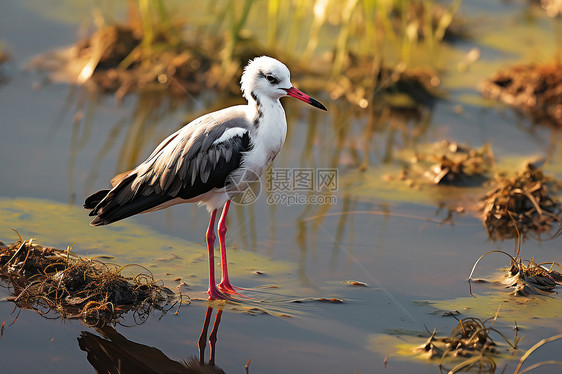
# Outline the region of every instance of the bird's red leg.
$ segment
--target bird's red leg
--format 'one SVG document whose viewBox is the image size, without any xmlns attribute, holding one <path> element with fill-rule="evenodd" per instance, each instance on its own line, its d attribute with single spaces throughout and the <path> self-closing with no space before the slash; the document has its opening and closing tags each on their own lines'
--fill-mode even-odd
<svg viewBox="0 0 562 374">
<path fill-rule="evenodd" d="M 219 222 L 218 228 L 221 257 L 222 279 L 219 285 L 217 286 L 219 290 L 227 294 L 236 294 L 241 296 L 230 283 L 228 273 L 227 264 L 226 249 L 225 238 L 227 230 L 226 223 L 226 216 L 227 216 L 230 204 L 230 200 L 225 203 Z"/>
<path fill-rule="evenodd" d="M 214 263 L 214 242 L 216 238 L 214 230 L 214 227 L 217 210 L 215 209 L 211 214 L 209 225 L 206 233 L 206 237 L 208 249 L 209 275 L 209 285 L 208 294 L 210 299 L 226 299 L 227 297 L 222 293 L 218 290 L 215 284 Z"/>
</svg>

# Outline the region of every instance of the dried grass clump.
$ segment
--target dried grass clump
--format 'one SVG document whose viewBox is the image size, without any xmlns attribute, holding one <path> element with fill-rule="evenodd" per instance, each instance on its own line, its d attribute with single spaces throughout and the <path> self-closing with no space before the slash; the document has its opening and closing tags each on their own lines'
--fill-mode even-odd
<svg viewBox="0 0 562 374">
<path fill-rule="evenodd" d="M 444 185 L 449 185 L 461 187 L 478 186 L 487 180 L 494 164 L 494 158 L 492 150 L 488 144 L 478 149 L 452 141 L 443 140 L 423 147 L 423 150 L 417 151 L 415 155 L 396 178 L 404 181 L 411 186 L 418 187 L 420 179 L 423 182 L 429 181 L 433 184 Z"/>
<path fill-rule="evenodd" d="M 531 260 L 526 266 L 518 255 L 511 260 L 511 266 L 507 271 L 502 283 L 513 290 L 513 295 L 518 296 L 527 296 L 531 294 L 547 295 L 553 292 L 556 286 L 562 284 L 562 274 L 553 268 L 555 267 L 560 268 L 558 264 L 554 263 L 544 263 L 538 264 Z"/>
<path fill-rule="evenodd" d="M 367 59 L 360 56 L 351 55 L 347 58 L 351 61 L 349 65 L 337 79 L 329 82 L 327 87 L 333 100 L 344 97 L 351 103 L 363 108 L 373 105 L 374 113 L 380 113 L 386 110 L 390 110 L 393 116 L 401 116 L 409 118 L 419 118 L 422 111 L 428 108 L 432 108 L 443 95 L 438 89 L 440 82 L 438 75 L 429 68 L 408 68 L 404 64 L 392 69 L 382 64 L 378 66 L 373 65 L 372 59 Z M 374 74 L 366 74 L 366 72 L 374 72 Z"/>
<path fill-rule="evenodd" d="M 1 246 L 0 251 L 0 276 L 5 286 L 12 288 L 14 297 L 7 298 L 19 307 L 33 310 L 49 318 L 81 319 L 87 325 L 99 327 L 116 324 L 123 315 L 131 310 L 136 323 L 143 323 L 153 310 L 157 310 L 164 314 L 171 309 L 177 300 L 173 291 L 159 284 L 147 270 L 134 276 L 123 276 L 123 270 L 133 265 L 121 267 L 105 264 L 98 260 L 79 257 L 68 250 L 64 251 L 54 248 L 41 246 L 30 240 L 25 241 L 21 240 L 10 246 Z"/>
<path fill-rule="evenodd" d="M 440 357 L 439 367 L 441 368 L 447 358 L 452 358 L 462 359 L 462 361 L 450 369 L 449 373 L 455 373 L 462 370 L 467 371 L 474 367 L 478 367 L 479 372 L 488 373 L 493 373 L 497 367 L 493 356 L 497 353 L 497 345 L 491 337 L 489 333 L 494 332 L 501 336 L 512 348 L 516 349 L 519 339 L 516 335 L 515 339 L 513 344 L 499 331 L 493 327 L 494 318 L 488 328 L 485 322 L 477 318 L 470 317 L 459 321 L 459 322 L 448 337 L 436 337 L 436 332 L 434 331 L 426 342 L 414 349 L 414 352 L 423 354 L 426 358 L 430 359 L 436 357 Z"/>
<path fill-rule="evenodd" d="M 494 250 L 487 252 L 478 258 L 472 269 L 468 279 L 470 290 L 472 296 L 472 290 L 471 283 L 474 279 L 472 277 L 479 262 L 486 256 L 491 253 L 499 253 L 507 256 L 511 259 L 510 267 L 501 272 L 499 276 L 494 279 L 489 280 L 480 279 L 479 282 L 492 282 L 506 287 L 512 290 L 512 296 L 545 295 L 552 293 L 557 286 L 562 284 L 562 275 L 559 270 L 561 265 L 555 262 L 549 262 L 537 263 L 532 260 L 530 260 L 525 264 L 519 254 L 521 239 L 518 237 L 519 248 L 515 257 L 501 250 Z"/>
<path fill-rule="evenodd" d="M 432 159 L 436 159 L 438 162 L 434 164 L 425 172 L 425 176 L 429 178 L 434 184 L 442 184 L 462 186 L 477 184 L 482 183 L 486 178 L 486 174 L 490 172 L 494 161 L 493 153 L 490 146 L 486 145 L 479 149 L 475 149 L 453 142 L 444 141 L 440 144 L 442 151 L 431 156 Z"/>
<path fill-rule="evenodd" d="M 182 44 L 174 45 L 165 34 L 157 34 L 158 48 L 154 49 L 143 45 L 143 32 L 137 29 L 134 21 L 131 24 L 105 26 L 99 29 L 90 37 L 65 50 L 53 51 L 36 57 L 30 64 L 30 68 L 49 72 L 51 80 L 82 84 L 88 83 L 103 92 L 115 93 L 117 100 L 132 92 L 160 92 L 183 97 L 187 92 L 196 94 L 207 88 L 208 73 L 211 66 L 210 58 L 197 47 Z"/>
<path fill-rule="evenodd" d="M 92 36 L 81 41 L 72 49 L 74 56 L 68 63 L 75 64 L 79 72 L 78 80 L 82 82 L 89 78 L 100 89 L 105 92 L 116 92 L 117 96 L 121 97 L 133 91 L 144 91 L 151 90 L 168 91 L 173 95 L 185 96 L 185 92 L 197 93 L 206 88 L 205 79 L 205 73 L 210 69 L 210 59 L 197 47 L 172 43 L 171 36 L 164 33 L 160 33 L 154 36 L 160 45 L 159 49 L 153 50 L 142 45 L 143 34 L 135 22 L 124 25 L 113 25 L 98 29 Z"/>
<path fill-rule="evenodd" d="M 540 169 L 529 163 L 525 168 L 514 176 L 509 178 L 503 177 L 498 178 L 496 182 L 497 186 L 484 197 L 481 209 L 482 213 L 483 224 L 491 239 L 495 240 L 515 237 L 519 232 L 524 239 L 529 232 L 539 234 L 551 232 L 553 226 L 560 226 L 561 205 L 549 193 L 557 192 L 560 184 L 555 180 L 544 175 Z"/>
<path fill-rule="evenodd" d="M 545 123 L 557 127 L 562 127 L 562 67 L 559 62 L 545 65 L 517 65 L 503 71 L 498 72 L 493 76 L 482 83 L 479 88 L 484 96 L 504 103 L 529 115 L 537 123 Z"/>
</svg>

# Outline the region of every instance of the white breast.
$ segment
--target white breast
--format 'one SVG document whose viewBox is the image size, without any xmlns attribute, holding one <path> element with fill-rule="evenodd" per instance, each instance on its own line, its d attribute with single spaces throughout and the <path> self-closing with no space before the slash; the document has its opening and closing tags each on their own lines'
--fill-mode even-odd
<svg viewBox="0 0 562 374">
<path fill-rule="evenodd" d="M 253 145 L 252 150 L 247 153 L 243 159 L 243 167 L 247 168 L 255 172 L 259 177 L 267 168 L 280 151 L 285 141 L 287 132 L 287 127 L 284 109 L 281 105 L 278 100 L 266 104 L 262 104 L 263 115 L 257 126 L 257 130 L 253 135 L 251 140 Z"/>
</svg>

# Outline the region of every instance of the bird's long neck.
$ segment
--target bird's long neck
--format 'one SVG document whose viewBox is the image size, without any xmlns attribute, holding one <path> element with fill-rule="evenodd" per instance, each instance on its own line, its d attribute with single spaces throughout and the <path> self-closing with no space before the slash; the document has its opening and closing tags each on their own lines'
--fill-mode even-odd
<svg viewBox="0 0 562 374">
<path fill-rule="evenodd" d="M 253 123 L 259 131 L 259 127 L 266 125 L 268 126 L 283 127 L 286 133 L 286 124 L 285 113 L 283 107 L 278 99 L 274 99 L 266 96 L 262 96 L 252 91 L 248 100 L 248 106 L 252 114 Z"/>
<path fill-rule="evenodd" d="M 248 101 L 248 108 L 256 131 L 255 136 L 254 149 L 260 149 L 268 160 L 266 162 L 267 164 L 277 155 L 285 141 L 287 132 L 287 126 L 284 109 L 279 100 L 268 97 L 261 96 L 252 92 Z"/>
</svg>

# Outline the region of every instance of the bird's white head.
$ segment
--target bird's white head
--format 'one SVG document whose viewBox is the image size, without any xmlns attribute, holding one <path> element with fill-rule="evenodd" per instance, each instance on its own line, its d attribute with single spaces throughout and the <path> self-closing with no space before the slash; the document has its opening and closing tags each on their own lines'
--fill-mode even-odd
<svg viewBox="0 0 562 374">
<path fill-rule="evenodd" d="M 240 81 L 242 92 L 247 101 L 258 101 L 267 98 L 275 100 L 285 96 L 291 96 L 324 110 L 327 110 L 321 103 L 293 87 L 290 78 L 290 71 L 283 63 L 273 58 L 266 56 L 262 56 L 252 59 L 245 68 Z"/>
<path fill-rule="evenodd" d="M 273 58 L 266 56 L 262 56 L 251 60 L 245 68 L 240 82 L 242 92 L 245 98 L 250 101 L 253 95 L 257 96 L 261 98 L 265 96 L 275 100 L 287 95 L 283 88 L 288 89 L 292 87 L 290 80 L 290 71 L 283 63 Z"/>
</svg>

